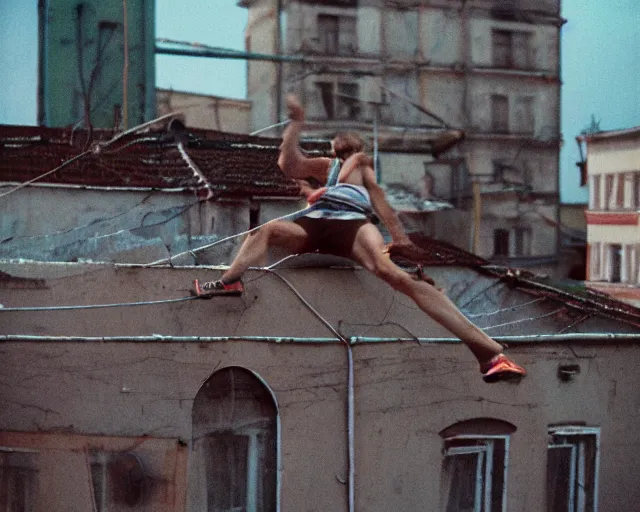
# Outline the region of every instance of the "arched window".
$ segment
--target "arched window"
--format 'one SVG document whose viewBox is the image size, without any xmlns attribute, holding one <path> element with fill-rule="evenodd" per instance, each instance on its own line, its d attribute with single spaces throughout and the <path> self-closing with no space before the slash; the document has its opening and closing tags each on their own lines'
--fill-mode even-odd
<svg viewBox="0 0 640 512">
<path fill-rule="evenodd" d="M 200 510 L 210 512 L 275 512 L 277 488 L 277 408 L 271 393 L 255 375 L 245 369 L 237 367 L 229 367 L 216 372 L 203 384 L 194 401 L 192 417 L 193 423 L 193 434 L 191 474 L 190 480 L 191 510 Z"/>
</svg>

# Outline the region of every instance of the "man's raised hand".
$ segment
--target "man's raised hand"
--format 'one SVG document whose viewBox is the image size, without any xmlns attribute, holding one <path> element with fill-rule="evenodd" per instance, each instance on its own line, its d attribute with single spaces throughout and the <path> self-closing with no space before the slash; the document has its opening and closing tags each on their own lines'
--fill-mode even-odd
<svg viewBox="0 0 640 512">
<path fill-rule="evenodd" d="M 297 121 L 301 122 L 304 121 L 304 111 L 298 100 L 296 96 L 292 94 L 288 94 L 286 98 L 287 112 L 289 118 L 293 121 Z"/>
</svg>

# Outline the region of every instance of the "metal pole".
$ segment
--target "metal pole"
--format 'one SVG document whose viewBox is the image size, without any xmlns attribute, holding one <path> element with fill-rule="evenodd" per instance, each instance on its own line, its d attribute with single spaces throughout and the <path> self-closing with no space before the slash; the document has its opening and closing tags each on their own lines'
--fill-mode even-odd
<svg viewBox="0 0 640 512">
<path fill-rule="evenodd" d="M 123 49 L 124 53 L 123 76 L 123 127 L 126 131 L 128 127 L 128 81 L 129 59 L 128 36 L 127 0 L 123 0 L 123 19 L 124 47 Z"/>
</svg>

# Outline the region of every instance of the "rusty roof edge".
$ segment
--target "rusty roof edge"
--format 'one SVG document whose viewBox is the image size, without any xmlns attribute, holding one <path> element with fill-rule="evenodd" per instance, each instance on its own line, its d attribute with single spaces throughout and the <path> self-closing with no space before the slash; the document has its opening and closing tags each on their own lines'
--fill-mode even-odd
<svg viewBox="0 0 640 512">
<path fill-rule="evenodd" d="M 630 127 L 631 128 L 613 130 L 609 130 L 597 132 L 590 134 L 582 134 L 575 138 L 581 141 L 587 141 L 587 142 L 620 137 L 620 138 L 637 135 L 640 135 L 640 126 Z"/>
<path fill-rule="evenodd" d="M 640 309 L 602 293 L 598 293 L 585 289 L 589 295 L 597 296 L 603 300 L 599 301 L 593 298 L 564 290 L 556 286 L 548 285 L 532 279 L 536 276 L 530 272 L 492 265 L 482 266 L 478 270 L 498 278 L 525 292 L 543 292 L 547 297 L 561 300 L 569 307 L 594 315 L 598 315 L 623 321 L 640 329 Z"/>
</svg>

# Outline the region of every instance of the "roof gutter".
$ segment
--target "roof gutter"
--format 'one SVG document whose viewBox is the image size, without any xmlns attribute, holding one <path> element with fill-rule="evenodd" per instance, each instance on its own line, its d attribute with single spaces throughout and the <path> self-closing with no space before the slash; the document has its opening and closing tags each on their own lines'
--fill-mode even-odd
<svg viewBox="0 0 640 512">
<path fill-rule="evenodd" d="M 157 334 L 144 336 L 53 336 L 10 334 L 0 336 L 0 342 L 38 342 L 59 343 L 74 342 L 151 343 L 210 343 L 239 341 L 254 342 L 300 344 L 343 344 L 343 340 L 333 337 L 301 337 L 279 336 L 178 336 Z M 492 338 L 499 342 L 514 345 L 521 345 L 537 343 L 573 342 L 590 343 L 598 343 L 607 342 L 626 343 L 640 342 L 640 333 L 567 333 L 563 334 L 546 334 L 515 336 L 497 336 Z M 460 343 L 459 339 L 454 337 L 438 338 L 405 338 L 353 336 L 348 338 L 350 344 L 415 342 L 421 344 Z"/>
</svg>

